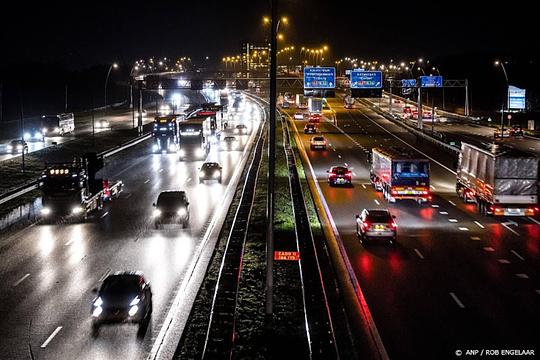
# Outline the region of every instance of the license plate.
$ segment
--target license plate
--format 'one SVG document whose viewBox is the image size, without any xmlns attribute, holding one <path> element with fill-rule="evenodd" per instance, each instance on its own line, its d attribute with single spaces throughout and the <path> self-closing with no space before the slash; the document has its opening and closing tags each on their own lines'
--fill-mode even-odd
<svg viewBox="0 0 540 360">
<path fill-rule="evenodd" d="M 507 215 L 525 215 L 525 213 L 524 209 L 514 208 L 508 208 L 510 209 L 505 209 L 504 214 Z"/>
<path fill-rule="evenodd" d="M 385 230 L 385 226 L 381 225 L 375 225 L 374 229 L 377 231 L 383 231 Z"/>
</svg>

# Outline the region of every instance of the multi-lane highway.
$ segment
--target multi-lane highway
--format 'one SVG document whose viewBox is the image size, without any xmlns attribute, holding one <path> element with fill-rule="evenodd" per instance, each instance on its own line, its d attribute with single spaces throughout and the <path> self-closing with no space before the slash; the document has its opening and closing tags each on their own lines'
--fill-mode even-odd
<svg viewBox="0 0 540 360">
<path fill-rule="evenodd" d="M 198 169 L 203 161 L 179 162 L 176 155 L 151 154 L 151 142 L 146 142 L 112 161 L 100 172 L 103 177 L 123 180 L 126 188 L 119 197 L 85 223 L 35 224 L 0 239 L 0 293 L 1 311 L 0 334 L 2 359 L 28 359 L 31 351 L 36 359 L 143 359 L 150 352 L 181 284 L 191 278 L 190 272 L 213 214 L 222 206 L 227 193 L 234 190 L 231 181 L 241 169 L 241 160 L 248 155 L 247 147 L 255 139 L 259 121 L 253 123 L 253 131 L 248 135 L 237 135 L 240 145 L 237 151 L 219 150 L 218 144 L 213 144 L 207 160 L 219 162 L 223 168 L 223 183 L 207 182 L 200 184 L 198 180 Z M 150 282 L 153 293 L 153 314 L 151 324 L 144 337 L 137 337 L 137 327 L 133 325 L 102 326 L 98 337 L 91 337 L 91 302 L 94 296 L 91 291 L 108 274 L 120 270 L 141 270 Z M 175 225 L 166 225 L 160 230 L 153 229 L 152 206 L 161 190 L 168 189 L 186 190 L 190 204 L 190 223 L 187 230 Z M 232 135 L 233 130 L 228 129 L 221 136 Z"/>
<path fill-rule="evenodd" d="M 477 214 L 474 205 L 462 203 L 455 194 L 454 156 L 412 135 L 390 121 L 383 118 L 365 106 L 356 104 L 354 109 L 344 110 L 341 99 L 330 99 L 330 104 L 336 112 L 338 127 L 328 121 L 321 123 L 319 132 L 328 140 L 329 146 L 326 151 L 311 151 L 309 145 L 310 136 L 301 132 L 306 121 L 294 121 L 299 132 L 323 195 L 365 296 L 374 320 L 390 358 L 453 358 L 456 350 L 477 349 L 534 349 L 540 329 L 540 273 L 540 223 L 537 219 L 517 218 L 492 218 Z M 431 160 L 431 186 L 434 196 L 431 204 L 419 205 L 411 201 L 388 204 L 381 194 L 370 186 L 367 155 L 372 147 L 393 145 L 413 148 Z M 388 208 L 395 215 L 398 228 L 398 245 L 394 247 L 382 244 L 363 247 L 355 234 L 355 216 L 364 208 Z M 329 187 L 326 182 L 327 170 L 334 165 L 348 166 L 353 172 L 353 187 Z"/>
</svg>

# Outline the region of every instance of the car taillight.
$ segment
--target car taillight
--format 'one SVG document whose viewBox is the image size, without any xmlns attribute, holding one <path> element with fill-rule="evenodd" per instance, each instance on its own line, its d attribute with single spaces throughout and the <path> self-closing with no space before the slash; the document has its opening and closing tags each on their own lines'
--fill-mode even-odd
<svg viewBox="0 0 540 360">
<path fill-rule="evenodd" d="M 391 190 L 391 194 L 393 195 L 397 195 L 399 193 L 395 190 Z"/>
<path fill-rule="evenodd" d="M 349 171 L 345 174 L 347 177 L 351 177 L 352 175 L 351 171 Z"/>
<path fill-rule="evenodd" d="M 336 174 L 332 172 L 328 174 L 330 175 L 329 176 L 333 177 L 333 176 L 337 175 Z"/>
<path fill-rule="evenodd" d="M 370 224 L 369 222 L 365 221 L 363 222 L 362 222 L 361 226 L 363 227 L 361 228 L 368 229 L 369 229 L 371 225 Z"/>
<path fill-rule="evenodd" d="M 492 205 L 490 207 L 490 211 L 493 213 L 498 213 L 503 212 L 503 209 L 499 207 Z"/>
<path fill-rule="evenodd" d="M 395 222 L 391 222 L 390 225 L 390 226 L 394 231 L 397 227 L 397 224 Z"/>
</svg>

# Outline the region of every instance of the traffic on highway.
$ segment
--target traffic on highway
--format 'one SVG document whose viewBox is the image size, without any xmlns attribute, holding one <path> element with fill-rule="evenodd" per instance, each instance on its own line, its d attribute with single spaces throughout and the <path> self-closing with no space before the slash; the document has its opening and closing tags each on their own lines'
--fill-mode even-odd
<svg viewBox="0 0 540 360">
<path fill-rule="evenodd" d="M 533 3 L 484 4 L 480 13 L 455 3 L 406 4 L 354 2 L 291 1 L 241 2 L 189 2 L 70 6 L 12 3 L 1 23 L 0 102 L 0 360 L 85 360 L 282 359 L 315 360 L 344 359 L 536 359 L 540 332 L 540 73 L 537 45 L 537 11 Z"/>
</svg>

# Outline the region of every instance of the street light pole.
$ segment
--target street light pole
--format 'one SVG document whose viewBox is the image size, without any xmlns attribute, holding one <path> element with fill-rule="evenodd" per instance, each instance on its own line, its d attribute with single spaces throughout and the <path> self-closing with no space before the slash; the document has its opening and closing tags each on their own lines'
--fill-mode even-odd
<svg viewBox="0 0 540 360">
<path fill-rule="evenodd" d="M 115 69 L 116 68 L 119 66 L 115 63 L 111 64 L 108 70 L 105 82 L 104 91 L 104 107 L 105 113 L 107 110 L 107 87 L 110 74 L 114 66 Z"/>
<path fill-rule="evenodd" d="M 500 66 L 503 71 L 505 78 L 506 82 L 505 95 L 503 98 L 501 109 L 501 135 L 500 133 L 501 138 L 503 138 L 504 128 L 504 106 L 505 102 L 507 99 L 508 95 L 507 93 L 509 85 L 509 81 L 506 70 L 502 61 L 495 61 L 495 65 L 500 65 Z"/>
<path fill-rule="evenodd" d="M 279 23 L 277 16 L 277 12 L 278 0 L 271 0 L 271 33 L 270 56 L 270 107 L 269 111 L 270 115 L 269 129 L 268 156 L 268 185 L 267 206 L 266 227 L 267 249 L 266 294 L 265 317 L 265 325 L 267 330 L 272 329 L 273 307 L 273 267 L 274 245 L 274 233 L 273 229 L 274 213 L 275 157 L 276 127 L 276 110 L 277 80 L 277 34 Z"/>
</svg>

